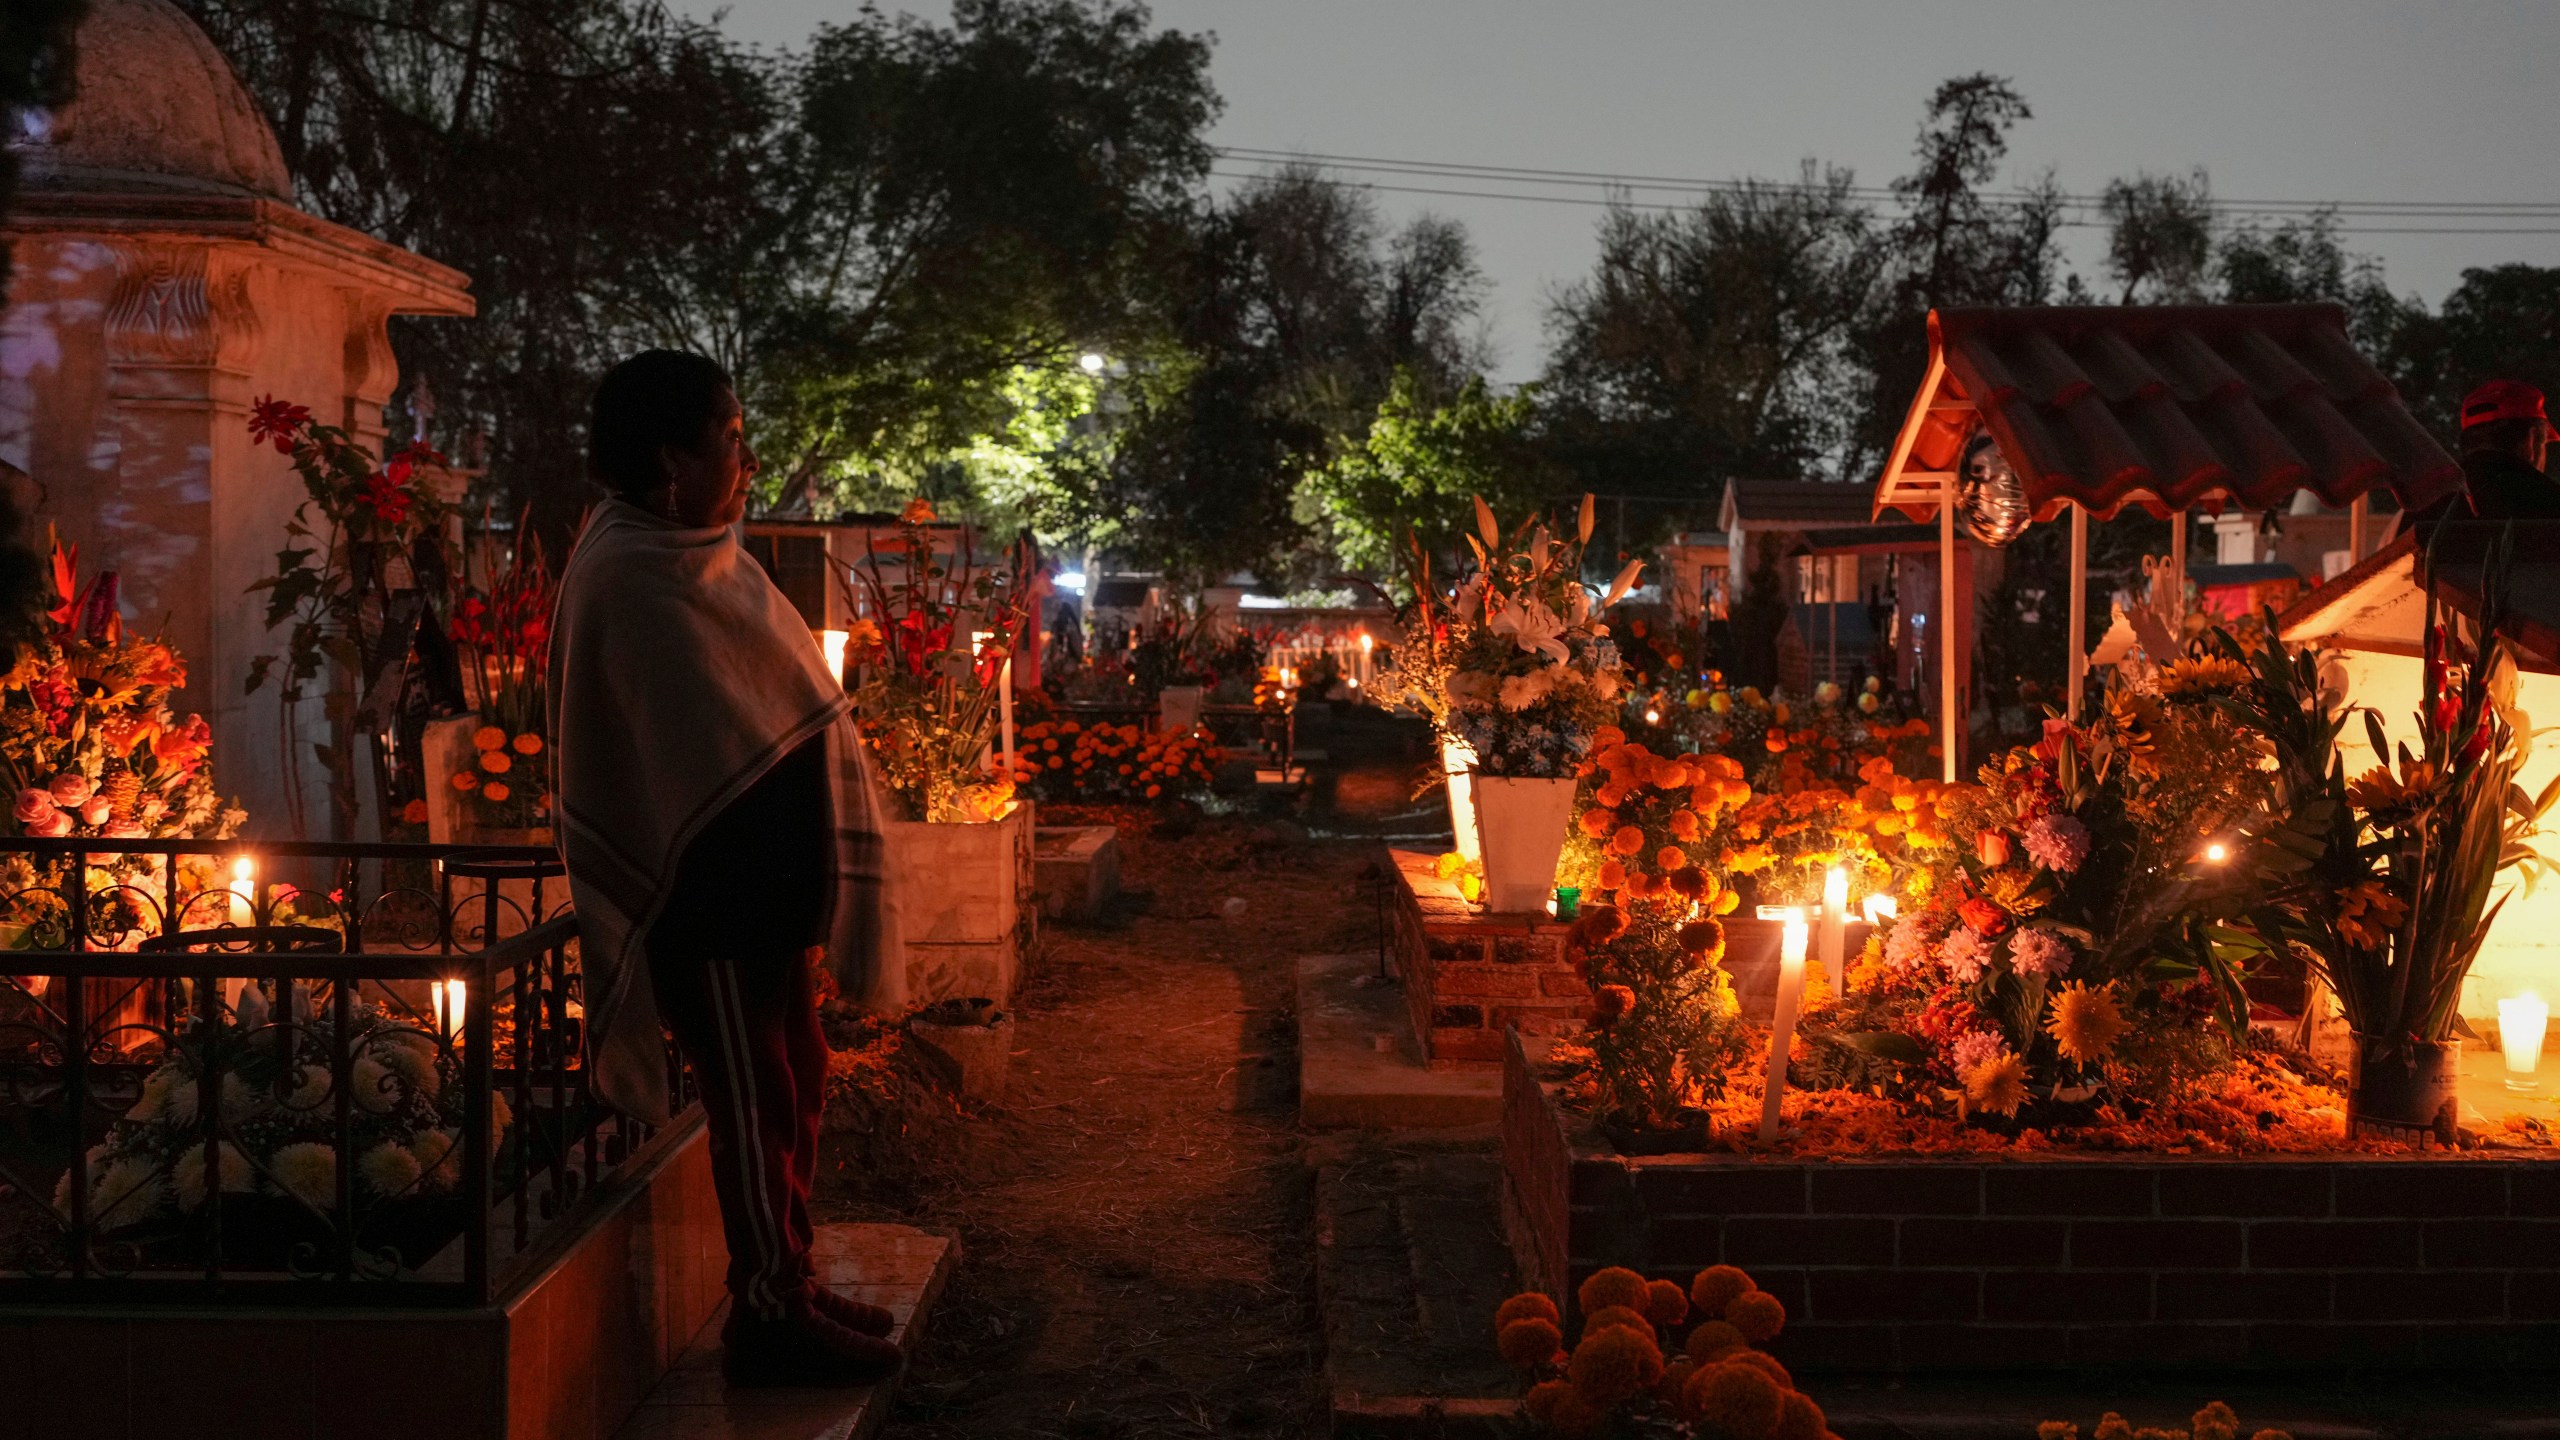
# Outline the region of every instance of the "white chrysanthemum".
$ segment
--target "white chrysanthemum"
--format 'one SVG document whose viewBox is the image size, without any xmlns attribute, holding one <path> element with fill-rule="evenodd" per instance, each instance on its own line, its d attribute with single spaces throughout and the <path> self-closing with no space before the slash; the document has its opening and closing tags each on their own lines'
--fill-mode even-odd
<svg viewBox="0 0 2560 1440">
<path fill-rule="evenodd" d="M 331 1076 L 328 1067 L 321 1065 L 302 1065 L 293 1072 L 282 1101 L 284 1108 L 295 1113 L 309 1113 L 317 1110 L 327 1102 L 332 1092 Z"/>
<path fill-rule="evenodd" d="M 423 1050 L 409 1045 L 393 1043 L 378 1047 L 376 1052 L 382 1065 L 394 1075 L 417 1097 L 432 1099 L 440 1089 L 440 1078 L 432 1049 Z"/>
<path fill-rule="evenodd" d="M 317 1209 L 326 1210 L 335 1205 L 337 1182 L 337 1155 L 331 1147 L 314 1142 L 297 1142 L 280 1148 L 270 1161 L 270 1170 L 276 1184 L 287 1194 Z"/>
<path fill-rule="evenodd" d="M 161 1168 L 149 1158 L 134 1156 L 119 1161 L 94 1178 L 88 1207 L 92 1223 L 103 1230 L 138 1224 L 163 1209 L 169 1198 L 167 1181 Z"/>
<path fill-rule="evenodd" d="M 222 1080 L 221 1118 L 226 1122 L 236 1123 L 249 1119 L 265 1107 L 263 1100 L 244 1078 L 236 1074 L 226 1074 Z"/>
<path fill-rule="evenodd" d="M 182 1128 L 195 1124 L 197 1112 L 197 1087 L 194 1080 L 172 1069 L 161 1072 L 178 1078 L 167 1088 L 157 1118 Z"/>
<path fill-rule="evenodd" d="M 387 1142 L 374 1146 L 359 1159 L 358 1176 L 376 1194 L 387 1198 L 406 1194 L 420 1180 L 422 1166 L 418 1158 L 409 1150 L 395 1143 Z"/>
<path fill-rule="evenodd" d="M 192 1211 L 202 1207 L 206 1198 L 205 1155 L 202 1145 L 190 1143 L 181 1150 L 171 1168 L 171 1178 L 180 1209 Z M 226 1193 L 245 1193 L 254 1188 L 254 1173 L 245 1156 L 228 1141 L 218 1144 L 221 1189 Z"/>
<path fill-rule="evenodd" d="M 173 1066 L 162 1066 L 148 1077 L 137 1100 L 125 1113 L 126 1120 L 139 1125 L 168 1115 L 173 1090 L 186 1081 L 184 1075 Z M 192 1111 L 192 1097 L 188 1107 Z"/>
<path fill-rule="evenodd" d="M 367 1055 L 356 1060 L 352 1068 L 351 1086 L 354 1102 L 360 1109 L 377 1114 L 387 1113 L 397 1107 L 408 1095 L 408 1086 L 377 1058 Z"/>
<path fill-rule="evenodd" d="M 450 1190 L 459 1183 L 462 1157 L 455 1152 L 457 1132 L 447 1129 L 433 1129 L 420 1133 L 408 1147 L 421 1172 L 422 1189 L 430 1191 Z"/>
</svg>

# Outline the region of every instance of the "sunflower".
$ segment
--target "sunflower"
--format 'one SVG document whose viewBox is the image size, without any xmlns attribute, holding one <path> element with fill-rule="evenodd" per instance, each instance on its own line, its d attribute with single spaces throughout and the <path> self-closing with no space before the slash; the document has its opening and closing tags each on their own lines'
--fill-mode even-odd
<svg viewBox="0 0 2560 1440">
<path fill-rule="evenodd" d="M 2348 786 L 2349 803 L 2371 817 L 2378 819 L 2418 808 L 2436 784 L 2436 769 L 2432 762 L 2417 759 L 2408 765 L 2402 775 L 2395 777 L 2388 767 L 2377 767 L 2359 777 Z"/>
<path fill-rule="evenodd" d="M 2005 1052 L 1981 1062 L 1964 1072 L 1962 1079 L 1967 1100 L 1979 1110 L 2013 1116 L 2026 1099 L 2026 1078 L 2024 1060 L 2013 1052 Z"/>
<path fill-rule="evenodd" d="M 2088 1064 L 2103 1058 L 2128 1025 L 2110 992 L 2102 987 L 2094 988 L 2080 981 L 2061 986 L 2053 996 L 2047 1028 L 2065 1057 L 2077 1063 Z"/>
<path fill-rule="evenodd" d="M 2220 656 L 2208 655 L 2173 661 L 2162 669 L 2159 682 L 2161 693 L 2170 696 L 2199 695 L 2240 688 L 2251 681 L 2252 673 L 2246 664 Z"/>
</svg>

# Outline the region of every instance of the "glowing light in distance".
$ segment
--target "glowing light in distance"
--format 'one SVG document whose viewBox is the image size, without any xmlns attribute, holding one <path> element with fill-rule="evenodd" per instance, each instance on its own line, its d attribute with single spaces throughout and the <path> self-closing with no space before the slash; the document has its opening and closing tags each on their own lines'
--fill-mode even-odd
<svg viewBox="0 0 2560 1440">
<path fill-rule="evenodd" d="M 1096 352 L 1086 352 L 1079 357 L 1079 367 L 1088 375 L 1100 375 L 1108 364 L 1105 357 Z"/>
<path fill-rule="evenodd" d="M 1082 593 L 1087 585 L 1086 576 L 1080 571 L 1062 571 L 1054 577 L 1054 584 L 1060 590 L 1078 593 Z"/>
</svg>

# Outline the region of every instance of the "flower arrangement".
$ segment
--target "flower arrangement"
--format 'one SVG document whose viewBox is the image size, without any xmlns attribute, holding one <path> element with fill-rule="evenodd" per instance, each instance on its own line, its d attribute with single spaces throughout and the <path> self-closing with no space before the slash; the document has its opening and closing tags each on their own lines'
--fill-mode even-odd
<svg viewBox="0 0 2560 1440">
<path fill-rule="evenodd" d="M 1520 1408 L 1532 1425 L 1567 1440 L 1586 1440 L 1623 1430 L 1700 1440 L 1748 1436 L 1776 1440 L 1822 1440 L 1830 1433 L 1821 1407 L 1795 1388 L 1789 1371 L 1763 1348 L 1784 1330 L 1786 1306 L 1736 1266 L 1720 1265 L 1698 1272 L 1686 1287 L 1617 1266 L 1597 1271 L 1576 1290 L 1583 1321 L 1581 1337 L 1569 1350 L 1562 1342 L 1561 1316 L 1549 1296 L 1533 1291 L 1509 1298 L 1495 1313 L 1496 1348 L 1505 1361 L 1536 1377 Z"/>
<path fill-rule="evenodd" d="M 450 634 L 463 659 L 467 686 L 481 722 L 473 732 L 473 752 L 445 782 L 460 799 L 466 815 L 475 827 L 496 830 L 539 830 L 547 824 L 549 813 L 547 742 L 547 656 L 550 623 L 557 601 L 557 582 L 525 527 L 519 524 L 518 533 L 527 536 L 502 560 L 492 553 L 487 588 L 464 594 L 456 604 Z"/>
<path fill-rule="evenodd" d="M 1017 738 L 1015 786 L 1043 800 L 1118 803 L 1179 797 L 1208 789 L 1226 756 L 1207 729 L 1142 731 L 1139 726 L 1062 719 L 1039 721 L 1025 727 Z"/>
<path fill-rule="evenodd" d="M 124 1231 L 202 1211 L 209 1191 L 274 1197 L 321 1216 L 337 1206 L 341 1154 L 354 1158 L 353 1192 L 366 1205 L 451 1191 L 461 1178 L 465 1094 L 456 1053 L 431 1033 L 369 1000 L 357 1000 L 349 1013 L 351 1128 L 341 1150 L 331 1066 L 339 1022 L 335 1008 L 298 995 L 290 1055 L 283 1050 L 284 1027 L 269 1024 L 271 1000 L 259 982 L 251 984 L 212 1030 L 193 1020 L 178 1032 L 166 1058 L 145 1077 L 138 1097 L 86 1156 L 91 1222 L 102 1232 Z M 218 1103 L 217 1175 L 208 1178 L 202 1106 Z M 503 1093 L 490 1094 L 492 1146 L 513 1122 Z M 218 1101 L 203 1095 L 203 1077 L 216 1057 L 222 1074 Z M 57 1186 L 55 1208 L 69 1214 L 69 1174 Z"/>
<path fill-rule="evenodd" d="M 2349 713 L 2320 683 L 2318 657 L 2264 645 L 2253 657 L 2226 639 L 2204 659 L 2224 681 L 2222 707 L 2269 739 L 2277 797 L 2269 824 L 2236 832 L 2228 843 L 2230 890 L 2254 903 L 2226 905 L 2226 922 L 2199 951 L 2231 968 L 2259 959 L 2298 957 L 2331 989 L 2358 1044 L 2360 1067 L 2414 1072 L 2420 1052 L 2458 1034 L 2460 988 L 2503 902 L 2491 897 L 2496 879 L 2512 866 L 2539 880 L 2552 866 L 2527 842 L 2560 795 L 2559 781 L 2530 796 L 2516 782 L 2530 749 L 2531 721 L 2515 704 L 2516 668 L 2510 648 L 2496 633 L 2504 612 L 2505 543 L 2487 558 L 2484 611 L 2467 639 L 2429 593 L 2418 748 L 2389 746 L 2378 717 L 2365 711 L 2366 737 L 2379 764 L 2350 781 L 2337 742 Z"/>
<path fill-rule="evenodd" d="M 1553 1073 L 1564 1082 L 1564 1101 L 1622 1134 L 1657 1133 L 1695 1126 L 1750 1050 L 1750 1029 L 1740 1021 L 1738 1002 L 1722 965 L 1726 936 L 1716 915 L 1732 899 L 1703 868 L 1674 870 L 1672 898 L 1587 907 L 1577 918 L 1567 936 L 1566 950 L 1595 999 L 1584 1031 L 1559 1043 L 1549 1055 Z"/>
<path fill-rule="evenodd" d="M 1850 1050 L 1893 1066 L 1889 1075 L 1852 1063 L 1851 1084 L 1879 1083 L 1911 1104 L 1951 1102 L 1957 1114 L 2006 1125 L 2087 1121 L 2104 1105 L 2139 1106 L 2182 1081 L 2231 1064 L 2244 1038 L 2248 1002 L 2233 972 L 2201 970 L 2190 953 L 2199 904 L 2219 880 L 2204 840 L 2269 811 L 2274 799 L 2259 768 L 2228 763 L 2261 747 L 2219 702 L 2242 677 L 2221 666 L 2165 666 L 2157 694 L 2122 681 L 2087 726 L 2050 719 L 2039 742 L 2010 750 L 1981 768 L 1978 784 L 1923 797 L 1904 823 L 1916 869 L 1904 894 L 1916 902 L 1853 972 L 1835 1038 Z"/>
<path fill-rule="evenodd" d="M 1917 777 L 1928 772 L 1938 754 L 1934 726 L 1907 697 L 1886 689 L 1879 677 L 1869 676 L 1853 696 L 1831 681 L 1816 686 L 1808 704 L 1784 695 L 1767 696 L 1754 687 L 1728 688 L 1720 672 L 1708 672 L 1705 685 L 1688 691 L 1676 704 L 1668 694 L 1630 702 L 1659 716 L 1658 724 L 1689 751 L 1727 756 L 1743 766 L 1756 788 L 1775 793 L 1823 787 L 1850 789 L 1875 759 L 1886 759 L 1896 773 Z"/>
<path fill-rule="evenodd" d="M 1490 509 L 1477 499 L 1478 535 L 1467 537 L 1478 567 L 1445 603 L 1437 600 L 1426 568 L 1415 573 L 1416 605 L 1393 655 L 1405 696 L 1433 717 L 1444 735 L 1470 748 L 1478 772 L 1495 777 L 1559 778 L 1573 774 L 1598 731 L 1614 719 L 1623 682 L 1616 653 L 1596 615 L 1632 589 L 1642 562 L 1629 562 L 1596 605 L 1580 579 L 1582 554 L 1593 524 L 1593 501 L 1585 496 L 1574 542 L 1551 539 L 1542 521 L 1521 526 L 1509 552 Z"/>
<path fill-rule="evenodd" d="M 267 625 L 287 632 L 284 652 L 254 657 L 245 684 L 252 694 L 275 678 L 282 698 L 283 736 L 288 755 L 299 746 L 301 702 L 314 686 L 322 686 L 329 738 L 314 749 L 331 777 L 332 803 L 340 833 L 353 835 L 359 810 L 355 737 L 362 725 L 384 723 L 388 717 L 359 715 L 361 689 L 411 645 L 427 593 L 441 587 L 452 568 L 446 532 L 449 506 L 422 482 L 424 469 L 444 467 L 444 456 L 418 443 L 378 461 L 344 429 L 313 422 L 309 408 L 265 396 L 254 403 L 248 427 L 253 443 L 268 443 L 289 457 L 307 492 L 288 523 L 276 570 L 249 588 L 267 593 Z M 283 773 L 299 820 L 298 765 L 287 764 Z M 401 810 L 387 793 L 377 796 L 387 814 Z"/>
<path fill-rule="evenodd" d="M 1596 730 L 1582 770 L 1581 801 L 1559 874 L 1597 901 L 1658 899 L 1696 885 L 1716 863 L 1715 835 L 1727 815 L 1753 798 L 1737 764 L 1720 756 L 1663 756 L 1629 739 L 1614 726 Z M 1730 914 L 1741 898 L 1717 884 L 1715 914 Z"/>
<path fill-rule="evenodd" d="M 876 551 L 838 577 L 853 607 L 870 621 L 849 634 L 846 667 L 862 676 L 853 689 L 861 728 L 878 762 L 883 781 L 915 818 L 939 822 L 998 819 L 1011 805 L 1013 781 L 990 772 L 985 759 L 999 719 L 1000 679 L 1030 602 L 1022 578 L 1033 572 L 1028 553 L 1016 554 L 1007 565 L 980 569 L 964 541 L 953 568 L 941 564 L 930 533 L 937 520 L 929 502 L 912 500 L 898 518 L 899 538 L 886 559 Z"/>
<path fill-rule="evenodd" d="M 17 834 L 38 837 L 93 836 L 106 839 L 227 838 L 245 817 L 218 797 L 210 769 L 211 729 L 201 715 L 176 716 L 167 700 L 186 680 L 186 661 L 162 641 L 127 636 L 117 612 L 115 576 L 101 575 L 84 587 L 78 583 L 76 549 L 55 543 L 51 557 L 58 602 L 49 612 L 43 640 L 21 650 L 0 682 L 0 768 L 14 797 L 9 818 Z"/>
</svg>

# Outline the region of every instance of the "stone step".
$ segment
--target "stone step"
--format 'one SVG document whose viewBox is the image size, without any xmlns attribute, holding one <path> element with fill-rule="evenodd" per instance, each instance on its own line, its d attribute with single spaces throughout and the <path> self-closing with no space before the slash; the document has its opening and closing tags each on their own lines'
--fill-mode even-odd
<svg viewBox="0 0 2560 1440">
<path fill-rule="evenodd" d="M 880 1430 L 894 1401 L 897 1378 L 859 1389 L 731 1389 L 722 1378 L 720 1333 L 728 1311 L 725 1303 L 618 1433 L 615 1440 L 860 1440 Z M 818 1227 L 814 1252 L 819 1282 L 844 1295 L 890 1309 L 899 1322 L 889 1337 L 911 1355 L 933 1305 L 960 1258 L 958 1241 L 896 1224 L 838 1224 Z"/>
<path fill-rule="evenodd" d="M 1300 957 L 1297 974 L 1301 1124 L 1311 1128 L 1436 1129 L 1490 1123 L 1499 1118 L 1502 1092 L 1499 1072 L 1432 1069 L 1420 1057 L 1406 1010 L 1407 994 L 1399 982 L 1374 983 L 1378 967 L 1374 953 Z"/>
</svg>

